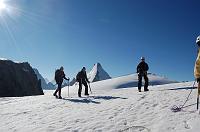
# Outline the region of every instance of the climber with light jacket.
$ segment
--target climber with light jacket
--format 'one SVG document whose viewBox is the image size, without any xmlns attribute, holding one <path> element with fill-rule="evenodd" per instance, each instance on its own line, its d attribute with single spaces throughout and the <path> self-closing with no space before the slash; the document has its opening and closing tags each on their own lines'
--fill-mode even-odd
<svg viewBox="0 0 200 132">
<path fill-rule="evenodd" d="M 198 84 L 198 93 L 200 96 L 200 36 L 198 36 L 196 40 L 196 43 L 198 47 L 198 55 L 195 63 L 194 72 L 194 76 Z"/>
</svg>

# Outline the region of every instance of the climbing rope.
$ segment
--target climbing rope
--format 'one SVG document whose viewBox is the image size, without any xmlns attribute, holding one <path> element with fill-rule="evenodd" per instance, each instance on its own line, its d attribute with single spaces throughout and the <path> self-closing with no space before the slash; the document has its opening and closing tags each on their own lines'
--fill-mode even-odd
<svg viewBox="0 0 200 132">
<path fill-rule="evenodd" d="M 183 104 L 183 105 L 178 106 L 176 105 L 172 106 L 171 110 L 173 111 L 171 112 L 178 112 L 182 110 L 182 109 L 185 105 L 189 99 L 190 96 L 192 92 L 195 85 L 195 80 L 192 87 L 192 90 L 191 88 L 190 92 L 187 97 L 184 103 Z"/>
</svg>

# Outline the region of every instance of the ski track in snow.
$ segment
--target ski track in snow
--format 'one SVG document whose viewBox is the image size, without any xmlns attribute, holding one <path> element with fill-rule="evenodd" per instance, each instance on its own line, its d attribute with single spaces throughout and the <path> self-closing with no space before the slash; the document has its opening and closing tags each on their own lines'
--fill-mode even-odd
<svg viewBox="0 0 200 132">
<path fill-rule="evenodd" d="M 190 91 L 190 87 L 192 86 L 192 82 L 187 83 L 171 84 L 149 87 L 150 91 L 148 92 L 143 92 L 139 93 L 136 88 L 119 89 L 105 90 L 108 88 L 100 89 L 96 88 L 95 85 L 91 85 L 94 94 L 88 97 L 77 98 L 77 87 L 70 87 L 70 97 L 67 96 L 67 87 L 62 89 L 62 93 L 63 99 L 57 99 L 51 94 L 55 91 L 45 91 L 45 96 L 40 96 L 9 98 L 0 98 L 0 127 L 0 132 L 23 132 L 32 131 L 40 132 L 46 131 L 50 132 L 56 131 L 60 132 L 64 131 L 75 132 L 118 132 L 122 131 L 143 132 L 198 132 L 200 128 L 200 120 L 198 112 L 196 110 L 196 88 L 192 93 L 184 109 L 180 112 L 173 113 L 170 109 L 173 105 L 182 105 Z"/>
</svg>

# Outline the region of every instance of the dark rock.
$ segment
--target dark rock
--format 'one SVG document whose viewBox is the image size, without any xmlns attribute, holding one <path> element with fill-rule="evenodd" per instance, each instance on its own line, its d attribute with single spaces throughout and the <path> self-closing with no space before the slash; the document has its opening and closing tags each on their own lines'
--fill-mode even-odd
<svg viewBox="0 0 200 132">
<path fill-rule="evenodd" d="M 14 63 L 13 61 L 7 60 L 0 60 L 0 97 L 16 97 L 25 96 L 38 95 L 42 95 L 44 94 L 42 89 L 41 86 L 41 80 L 38 80 L 36 75 L 29 63 L 26 62 L 22 63 Z"/>
</svg>

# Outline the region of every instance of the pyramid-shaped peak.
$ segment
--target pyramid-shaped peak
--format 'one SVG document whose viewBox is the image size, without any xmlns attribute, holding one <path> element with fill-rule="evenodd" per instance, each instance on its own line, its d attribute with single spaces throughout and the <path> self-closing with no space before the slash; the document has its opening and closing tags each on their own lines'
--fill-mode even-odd
<svg viewBox="0 0 200 132">
<path fill-rule="evenodd" d="M 102 68 L 101 64 L 99 62 L 94 65 L 98 68 Z"/>
<path fill-rule="evenodd" d="M 103 80 L 110 79 L 111 78 L 107 72 L 103 69 L 101 64 L 99 62 L 95 64 L 94 65 L 94 66 L 90 72 L 89 71 L 88 77 L 90 81 L 90 82 L 94 82 Z"/>
<path fill-rule="evenodd" d="M 101 66 L 101 65 L 98 61 L 96 64 L 97 66 Z"/>
</svg>

